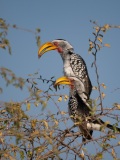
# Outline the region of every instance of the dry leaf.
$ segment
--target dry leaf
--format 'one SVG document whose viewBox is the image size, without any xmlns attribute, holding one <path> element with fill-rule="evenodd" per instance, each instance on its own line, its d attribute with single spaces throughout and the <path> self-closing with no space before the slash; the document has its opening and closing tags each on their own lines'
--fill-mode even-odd
<svg viewBox="0 0 120 160">
<path fill-rule="evenodd" d="M 44 124 L 47 129 L 48 129 L 48 123 L 45 121 L 43 121 Z"/>
<path fill-rule="evenodd" d="M 66 95 L 64 95 L 64 100 L 65 102 L 68 98 L 68 96 Z"/>
<path fill-rule="evenodd" d="M 96 39 L 102 43 L 102 38 L 99 37 Z"/>
<path fill-rule="evenodd" d="M 36 125 L 37 120 L 32 120 L 31 122 L 31 126 L 34 128 Z"/>
<path fill-rule="evenodd" d="M 3 144 L 4 143 L 4 139 L 2 138 L 0 138 L 0 144 Z"/>
<path fill-rule="evenodd" d="M 109 24 L 107 24 L 103 26 L 105 29 L 109 29 L 110 28 Z"/>
<path fill-rule="evenodd" d="M 0 132 L 0 136 L 2 136 L 2 134 L 4 133 Z"/>
<path fill-rule="evenodd" d="M 56 123 L 54 124 L 58 126 L 58 121 L 57 120 L 53 121 Z"/>
<path fill-rule="evenodd" d="M 94 27 L 96 31 L 96 34 L 98 32 L 99 28 L 97 25 L 96 27 Z"/>
<path fill-rule="evenodd" d="M 27 111 L 31 110 L 30 109 L 30 103 L 28 101 L 26 105 L 27 105 Z"/>
<path fill-rule="evenodd" d="M 106 89 L 106 85 L 103 83 L 100 85 L 105 89 Z"/>
<path fill-rule="evenodd" d="M 101 95 L 103 99 L 105 98 L 106 94 L 102 92 Z"/>
<path fill-rule="evenodd" d="M 32 138 L 33 137 L 37 137 L 38 134 L 39 136 L 39 130 L 35 130 L 35 131 L 31 133 Z"/>
<path fill-rule="evenodd" d="M 110 47 L 110 44 L 106 44 L 108 43 L 104 44 L 105 47 Z"/>
<path fill-rule="evenodd" d="M 63 115 L 65 115 L 67 113 L 63 111 L 59 112 Z"/>
<path fill-rule="evenodd" d="M 41 90 L 39 88 L 36 92 L 37 96 L 38 95 L 42 92 L 44 91 Z"/>
<path fill-rule="evenodd" d="M 119 110 L 120 108 L 120 104 L 116 103 L 114 103 L 114 106 L 118 108 Z"/>
<path fill-rule="evenodd" d="M 120 141 L 119 140 L 118 145 L 120 145 Z"/>
<path fill-rule="evenodd" d="M 99 51 L 102 47 L 102 46 L 98 44 L 97 44 Z"/>
<path fill-rule="evenodd" d="M 93 86 L 92 89 L 94 90 L 98 90 L 98 87 L 97 86 Z"/>
<path fill-rule="evenodd" d="M 114 158 L 116 158 L 116 154 L 113 148 L 112 149 L 111 153 Z"/>
<path fill-rule="evenodd" d="M 115 135 L 111 135 L 111 138 L 116 139 L 116 136 Z"/>
<path fill-rule="evenodd" d="M 36 102 L 34 102 L 34 104 L 37 108 L 39 104 L 36 100 Z"/>
<path fill-rule="evenodd" d="M 58 99 L 58 102 L 61 102 L 62 101 L 62 97 L 61 95 Z"/>
</svg>

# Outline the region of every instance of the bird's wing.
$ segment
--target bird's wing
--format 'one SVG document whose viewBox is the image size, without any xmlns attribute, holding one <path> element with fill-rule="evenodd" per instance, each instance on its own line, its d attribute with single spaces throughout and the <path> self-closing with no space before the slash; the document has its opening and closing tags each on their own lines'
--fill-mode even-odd
<svg viewBox="0 0 120 160">
<path fill-rule="evenodd" d="M 70 57 L 70 65 L 75 76 L 83 83 L 84 89 L 89 99 L 90 93 L 91 95 L 92 86 L 88 73 L 86 64 L 85 63 L 85 62 L 80 55 L 76 54 L 71 54 Z"/>
<path fill-rule="evenodd" d="M 76 90 L 75 90 L 73 94 L 73 95 L 70 96 L 68 104 L 69 112 L 70 115 L 73 121 L 77 124 L 76 122 L 78 122 L 78 125 L 80 129 L 83 134 L 83 141 L 86 141 L 86 139 L 91 139 L 92 137 L 93 130 L 92 129 L 88 130 L 87 127 L 87 117 L 91 116 L 90 115 L 90 108 L 88 108 L 88 107 L 82 100 L 79 96 Z"/>
</svg>

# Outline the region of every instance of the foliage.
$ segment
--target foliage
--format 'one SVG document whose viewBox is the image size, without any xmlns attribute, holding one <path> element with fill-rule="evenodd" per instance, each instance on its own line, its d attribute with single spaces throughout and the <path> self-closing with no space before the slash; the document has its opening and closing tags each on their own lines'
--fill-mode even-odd
<svg viewBox="0 0 120 160">
<path fill-rule="evenodd" d="M 25 97 L 23 101 L 19 102 L 12 101 L 6 102 L 0 101 L 0 142 L 1 146 L 0 153 L 0 159 L 11 159 L 9 160 L 24 159 L 32 160 L 34 159 L 38 160 L 57 159 L 88 159 L 92 160 L 94 159 L 98 160 L 103 159 L 105 154 L 108 154 L 115 160 L 119 158 L 117 154 L 117 149 L 120 145 L 120 139 L 118 131 L 104 131 L 104 133 L 99 135 L 91 140 L 87 140 L 86 147 L 81 141 L 81 132 L 76 129 L 78 128 L 74 126 L 69 126 L 70 117 L 66 111 L 60 109 L 58 103 L 68 100 L 68 96 L 64 94 L 63 95 L 55 93 L 54 83 L 55 79 L 53 76 L 49 79 L 43 78 L 39 73 L 29 74 L 27 80 L 23 79 L 25 78 L 18 77 L 10 70 L 4 67 L 0 67 L 0 76 L 5 79 L 6 86 L 11 85 L 22 90 L 27 84 L 28 88 L 29 97 Z M 94 112 L 96 112 L 99 105 L 101 108 L 97 115 L 98 117 L 105 116 L 115 120 L 117 122 L 113 125 L 118 126 L 120 119 L 120 117 L 118 113 L 120 109 L 120 105 L 116 102 L 114 103 L 112 108 L 103 108 L 103 100 L 105 97 L 105 93 L 100 90 L 106 89 L 106 85 L 104 83 L 100 83 L 99 77 L 99 73 L 97 63 L 97 55 L 100 50 L 104 47 L 110 47 L 110 44 L 106 43 L 103 43 L 103 37 L 106 32 L 112 28 L 119 28 L 119 26 L 112 26 L 107 24 L 100 26 L 95 22 L 91 21 L 94 30 L 92 39 L 89 39 L 89 53 L 92 53 L 94 60 L 92 66 L 95 70 L 97 82 L 97 86 L 93 86 L 93 90 L 98 90 L 99 96 L 97 99 L 92 100 L 92 104 L 94 108 Z M 14 29 L 21 29 L 27 32 L 32 32 L 35 36 L 37 41 L 37 45 L 40 46 L 40 37 L 39 35 L 40 29 L 36 29 L 35 32 L 30 30 L 18 27 L 15 25 L 6 24 L 6 20 L 0 19 L 0 44 L 1 50 L 8 48 L 8 53 L 12 54 L 11 53 L 11 48 L 10 43 L 7 37 L 9 27 L 12 27 Z M 42 112 L 38 113 L 38 115 L 34 115 L 30 116 L 28 111 L 35 107 L 40 107 Z M 49 107 L 49 102 L 52 102 L 53 107 L 57 108 L 57 112 L 55 113 L 50 112 L 47 108 Z M 87 149 L 87 145 L 95 146 L 92 153 Z M 38 83 L 46 84 L 46 90 L 42 90 Z M 2 94 L 2 86 L 0 90 Z M 117 115 L 115 112 L 112 111 L 117 111 Z"/>
</svg>

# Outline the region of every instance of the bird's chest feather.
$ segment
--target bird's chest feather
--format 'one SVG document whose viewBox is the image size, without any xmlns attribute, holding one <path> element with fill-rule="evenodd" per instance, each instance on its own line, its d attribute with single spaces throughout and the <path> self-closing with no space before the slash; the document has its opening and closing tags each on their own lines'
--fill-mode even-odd
<svg viewBox="0 0 120 160">
<path fill-rule="evenodd" d="M 71 76 L 75 76 L 72 69 L 70 64 L 70 60 L 69 59 L 65 59 L 64 63 L 63 68 L 64 75 L 70 77 Z"/>
</svg>

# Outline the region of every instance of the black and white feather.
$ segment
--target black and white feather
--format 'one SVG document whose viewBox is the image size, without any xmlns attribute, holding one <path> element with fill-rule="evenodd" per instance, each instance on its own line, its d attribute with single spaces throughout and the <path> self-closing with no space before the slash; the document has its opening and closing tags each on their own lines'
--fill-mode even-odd
<svg viewBox="0 0 120 160">
<path fill-rule="evenodd" d="M 88 140 L 92 139 L 92 135 L 93 131 L 92 129 L 88 130 L 87 127 L 87 123 L 90 121 L 87 119 L 90 115 L 90 111 L 91 111 L 89 107 L 88 109 L 88 106 L 82 101 L 77 92 L 75 89 L 71 89 L 70 91 L 70 95 L 68 104 L 68 108 L 69 114 L 74 123 L 74 124 L 78 125 L 83 135 L 83 142 L 87 141 L 86 140 L 86 139 L 90 139 Z"/>
<path fill-rule="evenodd" d="M 83 100 L 88 106 L 87 101 L 89 98 L 91 93 L 92 87 L 92 85 L 88 74 L 87 67 L 85 63 L 85 62 L 81 56 L 75 53 L 73 48 L 72 45 L 65 40 L 59 39 L 55 40 L 54 39 L 53 43 L 57 42 L 59 46 L 60 47 L 62 48 L 62 52 L 60 54 L 63 60 L 63 67 L 64 75 L 71 78 L 74 77 L 74 80 L 76 77 L 75 85 L 78 93 L 82 100 Z"/>
</svg>

